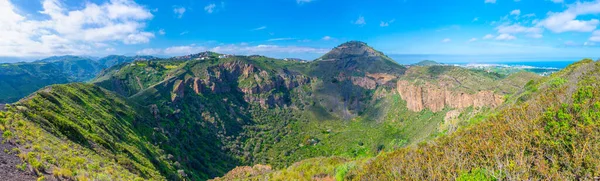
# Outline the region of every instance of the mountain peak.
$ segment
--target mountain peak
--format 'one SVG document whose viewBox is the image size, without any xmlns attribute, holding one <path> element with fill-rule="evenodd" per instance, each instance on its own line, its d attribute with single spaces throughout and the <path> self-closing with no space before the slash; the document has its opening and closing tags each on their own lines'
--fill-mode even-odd
<svg viewBox="0 0 600 181">
<path fill-rule="evenodd" d="M 322 60 L 331 60 L 342 59 L 352 57 L 387 57 L 382 53 L 369 46 L 365 43 L 360 41 L 351 41 L 344 43 L 336 47 L 326 54 L 319 59 Z"/>
</svg>

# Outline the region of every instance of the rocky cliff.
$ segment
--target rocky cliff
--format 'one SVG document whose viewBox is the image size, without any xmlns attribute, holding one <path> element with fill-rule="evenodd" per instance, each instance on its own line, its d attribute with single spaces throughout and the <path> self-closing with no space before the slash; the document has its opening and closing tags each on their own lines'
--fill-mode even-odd
<svg viewBox="0 0 600 181">
<path fill-rule="evenodd" d="M 284 96 L 270 93 L 274 91 L 288 91 L 299 86 L 310 83 L 310 78 L 290 72 L 268 72 L 250 64 L 238 62 L 230 62 L 207 68 L 206 74 L 201 76 L 187 79 L 186 83 L 190 85 L 196 94 L 214 94 L 229 93 L 234 91 L 238 91 L 244 94 L 245 101 L 251 103 L 256 102 L 265 107 L 283 106 L 286 102 Z M 176 84 L 172 93 L 179 92 L 181 96 L 184 93 L 178 89 L 181 87 Z"/>
<path fill-rule="evenodd" d="M 445 107 L 456 108 L 460 109 L 472 106 L 475 107 L 495 107 L 503 103 L 503 96 L 494 93 L 494 92 L 485 90 L 472 94 L 465 93 L 463 92 L 451 91 L 444 87 L 440 87 L 427 83 L 420 85 L 416 85 L 404 80 L 402 81 L 398 81 L 397 85 L 397 89 L 402 98 L 407 102 L 407 106 L 409 110 L 417 112 L 426 109 L 436 112 L 443 110 Z"/>
</svg>

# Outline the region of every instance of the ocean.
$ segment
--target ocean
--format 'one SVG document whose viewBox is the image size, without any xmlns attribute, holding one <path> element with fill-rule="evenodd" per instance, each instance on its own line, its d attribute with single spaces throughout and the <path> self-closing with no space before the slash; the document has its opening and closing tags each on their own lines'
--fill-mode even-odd
<svg viewBox="0 0 600 181">
<path fill-rule="evenodd" d="M 398 63 L 407 65 L 416 63 L 425 60 L 432 60 L 440 63 L 449 64 L 467 65 L 468 64 L 493 64 L 497 65 L 520 66 L 525 66 L 545 68 L 555 68 L 562 69 L 573 63 L 583 59 L 584 57 L 541 57 L 519 56 L 486 56 L 464 55 L 387 55 L 390 57 L 398 62 Z M 599 58 L 592 58 L 595 60 Z"/>
</svg>

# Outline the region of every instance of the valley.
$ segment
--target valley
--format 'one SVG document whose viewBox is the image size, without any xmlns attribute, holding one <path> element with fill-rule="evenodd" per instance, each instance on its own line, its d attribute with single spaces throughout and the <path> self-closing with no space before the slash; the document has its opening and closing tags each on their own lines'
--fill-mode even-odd
<svg viewBox="0 0 600 181">
<path fill-rule="evenodd" d="M 279 178 L 280 169 L 297 169 L 298 164 L 312 164 L 324 161 L 347 169 L 342 176 L 346 178 L 360 178 L 359 172 L 363 161 L 380 159 L 383 155 L 407 151 L 451 138 L 491 119 L 499 112 L 523 101 L 524 97 L 532 97 L 525 86 L 548 79 L 529 72 L 522 72 L 506 75 L 445 65 L 402 66 L 362 42 L 350 41 L 339 46 L 313 62 L 288 61 L 259 56 L 226 56 L 211 52 L 179 58 L 143 60 L 122 63 L 104 70 L 89 83 L 76 83 L 48 86 L 14 104 L 7 105 L 6 111 L 1 114 L 3 132 L 10 132 L 9 140 L 20 149 L 8 152 L 22 158 L 30 172 L 40 177 L 63 179 L 104 178 L 114 179 L 173 180 L 205 180 L 217 177 L 257 179 L 268 177 Z M 342 173 L 337 169 L 308 166 L 326 177 L 333 177 Z M 314 176 L 305 175 L 298 177 L 308 179 Z"/>
</svg>

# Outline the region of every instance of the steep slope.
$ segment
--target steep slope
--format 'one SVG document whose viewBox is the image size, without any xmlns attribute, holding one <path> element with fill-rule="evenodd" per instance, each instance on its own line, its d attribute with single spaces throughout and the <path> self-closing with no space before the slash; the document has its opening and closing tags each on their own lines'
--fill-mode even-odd
<svg viewBox="0 0 600 181">
<path fill-rule="evenodd" d="M 45 63 L 15 63 L 13 64 L 0 64 L 0 91 L 0 103 L 8 103 L 15 102 L 24 97 L 47 85 L 66 83 L 72 80 L 66 75 L 62 73 L 62 69 L 56 65 Z"/>
<path fill-rule="evenodd" d="M 403 74 L 406 68 L 398 64 L 394 61 L 380 52 L 375 50 L 363 42 L 352 41 L 340 45 L 318 59 L 310 63 L 308 67 L 308 74 L 312 76 L 319 77 L 321 80 L 315 93 L 319 100 L 321 106 L 329 108 L 334 115 L 343 119 L 351 119 L 359 115 L 369 106 L 366 102 L 368 102 L 378 88 L 388 87 L 392 87 L 397 79 Z"/>
<path fill-rule="evenodd" d="M 322 178 L 352 180 L 445 180 L 449 179 L 464 180 L 591 180 L 598 177 L 600 168 L 600 154 L 594 151 L 600 144 L 596 140 L 600 139 L 600 87 L 598 83 L 600 78 L 600 63 L 588 59 L 576 63 L 557 73 L 537 81 L 532 81 L 521 91 L 510 98 L 505 106 L 487 116 L 484 120 L 475 119 L 471 121 L 480 123 L 459 130 L 453 134 L 441 137 L 432 142 L 381 154 L 375 158 L 350 160 L 336 157 L 311 159 L 303 161 L 281 171 L 273 171 L 269 169 L 248 168 L 226 175 L 224 179 L 265 180 L 263 179 L 277 180 L 282 178 L 291 179 L 317 179 Z"/>
<path fill-rule="evenodd" d="M 153 128 L 155 123 L 143 116 L 149 114 L 139 107 L 130 104 L 122 98 L 96 86 L 81 84 L 68 84 L 47 87 L 16 104 L 11 105 L 7 111 L 0 114 L 5 138 L 16 144 L 19 149 L 11 151 L 26 162 L 22 167 L 28 167 L 40 177 L 52 177 L 60 179 L 118 179 L 132 180 L 137 178 L 150 179 L 179 178 L 173 162 L 169 160 L 168 155 L 151 141 L 167 137 L 159 132 L 154 132 Z"/>
<path fill-rule="evenodd" d="M 222 147 L 218 148 L 239 159 L 241 164 L 269 164 L 278 168 L 307 157 L 337 155 L 359 156 L 372 155 L 381 149 L 402 145 L 400 131 L 389 123 L 378 123 L 368 119 L 358 118 L 352 122 L 341 121 L 333 115 L 329 108 L 322 106 L 315 92 L 323 82 L 322 77 L 309 75 L 311 64 L 294 61 L 287 61 L 258 56 L 234 56 L 226 58 L 209 57 L 204 59 L 191 55 L 192 60 L 173 60 L 139 61 L 110 70 L 94 81 L 98 85 L 129 97 L 133 101 L 153 109 L 154 116 L 174 121 L 178 124 L 165 123 L 161 129 L 180 132 L 180 135 L 173 136 L 173 140 L 211 140 L 197 135 L 198 125 L 209 134 L 214 134 L 219 138 L 210 141 L 221 143 Z M 365 98 L 365 105 L 378 98 L 374 96 Z M 362 134 L 364 137 L 352 137 L 353 134 Z M 224 174 L 229 169 L 219 170 Z M 374 95 L 377 90 L 370 90 Z M 186 152 L 190 156 L 197 155 Z"/>
<path fill-rule="evenodd" d="M 87 57 L 71 56 L 55 56 L 29 63 L 0 64 L 0 91 L 0 103 L 10 103 L 15 102 L 39 89 L 48 85 L 59 84 L 73 82 L 83 82 L 88 81 L 95 77 L 102 70 L 121 63 L 139 60 L 153 59 L 153 57 L 147 56 L 137 56 L 133 57 L 117 56 L 109 56 L 96 60 Z"/>
<path fill-rule="evenodd" d="M 472 70 L 454 66 L 444 66 L 436 65 L 434 66 L 418 66 L 410 68 L 397 84 L 398 91 L 404 100 L 408 101 L 408 107 L 413 111 L 420 111 L 426 108 L 431 110 L 437 112 L 447 107 L 461 109 L 469 107 L 495 107 L 502 104 L 505 96 L 514 93 L 522 87 L 527 81 L 539 79 L 541 76 L 526 72 L 521 72 L 508 76 L 476 70 Z"/>
<path fill-rule="evenodd" d="M 442 73 L 414 71 L 405 75 L 406 69 L 362 42 L 348 42 L 326 54 L 324 59 L 311 62 L 289 61 L 259 56 L 231 56 L 208 52 L 166 59 L 139 60 L 105 69 L 91 84 L 72 84 L 48 87 L 9 107 L 6 116 L 11 123 L 9 129 L 20 139 L 36 139 L 35 141 L 20 143 L 19 150 L 26 154 L 36 144 L 43 149 L 34 152 L 37 159 L 22 157 L 26 166 L 38 165 L 38 174 L 54 177 L 102 179 L 111 170 L 120 169 L 116 175 L 127 180 L 133 179 L 204 180 L 220 176 L 237 166 L 260 164 L 250 169 L 268 170 L 285 168 L 306 158 L 337 156 L 339 162 L 364 159 L 429 140 L 451 132 L 441 126 L 447 114 L 457 108 L 445 107 L 439 111 L 430 110 L 412 111 L 398 91 L 398 81 L 415 81 L 432 84 L 445 81 L 444 77 L 451 77 L 467 82 L 491 84 L 505 82 L 510 86 L 525 82 L 460 68 Z M 457 119 L 465 120 L 495 109 L 485 106 L 481 108 L 464 107 Z M 99 162 L 108 163 L 106 169 L 75 167 L 70 157 L 83 158 L 89 166 Z M 464 87 L 456 86 L 447 89 L 475 92 L 482 88 L 496 92 L 493 86 Z M 57 155 L 60 162 L 43 160 L 43 155 Z M 24 130 L 37 130 L 42 137 L 32 137 Z M 511 87 L 507 93 L 515 93 L 516 89 Z M 57 154 L 62 151 L 70 154 Z M 240 170 L 249 170 L 248 166 Z"/>
</svg>

